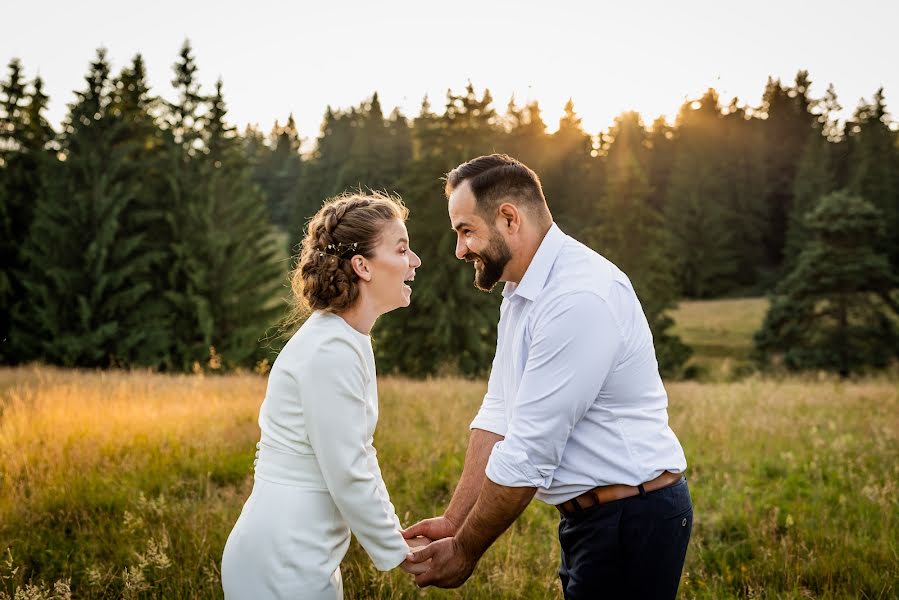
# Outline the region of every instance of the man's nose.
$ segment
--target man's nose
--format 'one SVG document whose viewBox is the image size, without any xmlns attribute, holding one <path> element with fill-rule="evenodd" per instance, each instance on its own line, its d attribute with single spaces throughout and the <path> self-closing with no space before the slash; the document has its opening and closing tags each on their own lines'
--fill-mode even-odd
<svg viewBox="0 0 899 600">
<path fill-rule="evenodd" d="M 459 260 L 464 260 L 465 256 L 470 252 L 463 238 L 460 234 L 457 238 L 457 243 L 455 249 L 455 255 Z"/>
</svg>

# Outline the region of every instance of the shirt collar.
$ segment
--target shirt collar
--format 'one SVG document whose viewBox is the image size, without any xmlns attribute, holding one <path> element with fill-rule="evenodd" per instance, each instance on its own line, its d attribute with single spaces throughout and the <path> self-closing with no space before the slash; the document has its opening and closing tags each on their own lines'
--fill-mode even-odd
<svg viewBox="0 0 899 600">
<path fill-rule="evenodd" d="M 520 282 L 516 284 L 511 282 L 505 284 L 502 294 L 505 299 L 513 296 L 519 296 L 531 301 L 535 300 L 544 287 L 552 267 L 567 237 L 554 222 L 543 239 Z"/>
</svg>

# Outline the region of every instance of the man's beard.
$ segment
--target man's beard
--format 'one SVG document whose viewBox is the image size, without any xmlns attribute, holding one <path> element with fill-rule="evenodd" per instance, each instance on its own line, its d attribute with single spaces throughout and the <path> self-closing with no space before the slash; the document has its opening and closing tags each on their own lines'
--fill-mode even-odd
<svg viewBox="0 0 899 600">
<path fill-rule="evenodd" d="M 487 248 L 480 253 L 468 253 L 465 257 L 465 261 L 472 262 L 480 258 L 480 269 L 476 263 L 474 283 L 477 288 L 489 293 L 499 281 L 506 266 L 512 257 L 509 247 L 499 234 L 495 232 L 491 236 Z"/>
</svg>

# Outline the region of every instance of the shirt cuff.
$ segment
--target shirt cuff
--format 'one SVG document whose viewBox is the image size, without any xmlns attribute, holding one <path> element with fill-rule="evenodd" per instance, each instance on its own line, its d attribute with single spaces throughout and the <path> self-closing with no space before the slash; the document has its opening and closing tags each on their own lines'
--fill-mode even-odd
<svg viewBox="0 0 899 600">
<path fill-rule="evenodd" d="M 487 463 L 486 476 L 496 484 L 508 487 L 525 487 L 548 488 L 552 481 L 553 472 L 543 473 L 533 465 L 524 451 L 520 450 L 506 450 L 503 440 L 495 445 Z"/>
<path fill-rule="evenodd" d="M 484 414 L 483 411 L 478 413 L 469 426 L 470 429 L 481 429 L 502 436 L 506 436 L 507 425 L 504 414 L 498 414 L 496 415 Z"/>
<path fill-rule="evenodd" d="M 378 571 L 388 571 L 397 567 L 404 561 L 407 555 L 411 550 L 403 537 L 400 533 L 401 545 L 398 541 L 396 549 L 391 549 L 390 551 L 380 552 L 376 556 L 370 554 L 373 563 Z"/>
</svg>

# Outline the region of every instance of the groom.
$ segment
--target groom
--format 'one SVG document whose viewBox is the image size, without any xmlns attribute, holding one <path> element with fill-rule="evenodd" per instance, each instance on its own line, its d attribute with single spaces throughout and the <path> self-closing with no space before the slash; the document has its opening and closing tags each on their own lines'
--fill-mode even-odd
<svg viewBox="0 0 899 600">
<path fill-rule="evenodd" d="M 476 287 L 488 291 L 504 280 L 496 351 L 486 395 L 473 423 L 462 476 L 444 515 L 418 522 L 403 533 L 408 538 L 424 535 L 436 541 L 408 556 L 412 563 L 431 561 L 429 569 L 415 578 L 418 586 L 458 587 L 468 579 L 483 553 L 519 516 L 534 497 L 557 507 L 560 514 L 561 567 L 559 573 L 565 598 L 675 598 L 693 523 L 692 505 L 684 473 L 687 464 L 680 443 L 668 425 L 667 395 L 660 378 L 649 325 L 627 276 L 606 259 L 562 232 L 553 222 L 538 176 L 520 161 L 496 154 L 472 159 L 447 174 L 446 191 L 451 225 L 457 234 L 456 257 L 474 263 Z"/>
</svg>

